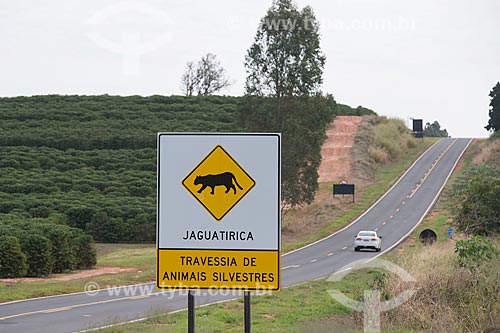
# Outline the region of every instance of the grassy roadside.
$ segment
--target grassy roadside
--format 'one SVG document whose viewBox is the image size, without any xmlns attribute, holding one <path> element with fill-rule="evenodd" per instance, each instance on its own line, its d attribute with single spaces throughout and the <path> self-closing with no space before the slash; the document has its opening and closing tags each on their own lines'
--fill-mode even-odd
<svg viewBox="0 0 500 333">
<path fill-rule="evenodd" d="M 362 318 L 353 316 L 352 310 L 348 309 L 337 302 L 329 295 L 329 290 L 339 290 L 354 299 L 362 297 L 363 290 L 369 287 L 377 272 L 368 270 L 365 275 L 358 278 L 348 276 L 337 283 L 321 281 L 313 281 L 289 288 L 280 293 L 274 293 L 252 297 L 251 301 L 252 313 L 252 331 L 257 333 L 300 332 L 308 331 L 317 332 L 332 332 L 332 326 L 337 329 L 333 332 L 357 332 L 362 325 Z M 229 302 L 198 308 L 195 313 L 196 332 L 244 332 L 243 298 Z M 122 332 L 187 332 L 187 315 L 186 310 L 169 315 L 154 313 L 145 321 L 136 323 L 117 326 L 98 331 L 107 333 Z M 337 319 L 333 325 L 328 320 L 333 316 Z"/>
<path fill-rule="evenodd" d="M 349 274 L 339 281 L 333 282 L 322 280 L 310 282 L 284 289 L 281 293 L 274 293 L 263 295 L 253 296 L 251 300 L 251 308 L 252 332 L 261 333 L 300 333 L 305 332 L 324 333 L 337 332 L 348 333 L 363 332 L 363 314 L 338 303 L 331 294 L 335 292 L 340 292 L 351 299 L 361 301 L 364 297 L 364 290 L 377 289 L 384 276 L 384 272 L 377 269 L 365 268 Z M 215 333 L 236 332 L 244 332 L 244 325 L 243 298 L 231 301 L 197 308 L 195 312 L 195 324 L 197 332 Z M 168 308 L 161 311 L 147 314 L 146 320 L 130 324 L 123 324 L 102 329 L 97 331 L 104 333 L 126 333 L 139 332 L 148 333 L 171 332 L 187 332 L 187 311 L 182 311 L 167 315 Z M 410 333 L 418 331 L 399 329 L 390 329 L 383 332 L 390 333 Z"/>
</svg>

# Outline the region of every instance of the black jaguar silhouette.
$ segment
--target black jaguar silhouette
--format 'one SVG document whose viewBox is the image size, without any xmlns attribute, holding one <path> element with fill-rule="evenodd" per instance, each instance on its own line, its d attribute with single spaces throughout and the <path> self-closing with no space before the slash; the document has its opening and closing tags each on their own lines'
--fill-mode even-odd
<svg viewBox="0 0 500 333">
<path fill-rule="evenodd" d="M 240 190 L 244 190 L 238 183 L 235 176 L 230 172 L 224 172 L 224 173 L 212 175 L 212 174 L 207 175 L 203 176 L 197 176 L 194 181 L 194 185 L 202 185 L 202 187 L 196 192 L 201 193 L 207 187 L 211 187 L 211 194 L 214 195 L 214 190 L 216 186 L 226 186 L 226 195 L 230 189 L 233 189 L 235 195 L 236 193 L 236 188 L 233 183 L 233 179 L 236 185 Z"/>
</svg>

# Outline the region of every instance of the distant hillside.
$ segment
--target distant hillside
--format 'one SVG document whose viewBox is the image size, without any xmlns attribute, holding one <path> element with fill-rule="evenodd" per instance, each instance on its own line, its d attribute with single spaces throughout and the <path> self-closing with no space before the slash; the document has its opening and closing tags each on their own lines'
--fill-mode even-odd
<svg viewBox="0 0 500 333">
<path fill-rule="evenodd" d="M 184 132 L 237 132 L 235 120 L 240 98 L 216 96 L 205 97 L 155 96 L 148 97 L 132 96 L 128 97 L 108 96 L 68 96 L 51 95 L 27 97 L 0 98 L 0 222 L 23 221 L 33 218 L 80 228 L 92 235 L 96 241 L 111 242 L 150 242 L 155 240 L 156 202 L 156 133 L 161 131 Z M 338 113 L 358 115 L 373 112 L 363 108 L 354 109 L 342 104 Z"/>
</svg>

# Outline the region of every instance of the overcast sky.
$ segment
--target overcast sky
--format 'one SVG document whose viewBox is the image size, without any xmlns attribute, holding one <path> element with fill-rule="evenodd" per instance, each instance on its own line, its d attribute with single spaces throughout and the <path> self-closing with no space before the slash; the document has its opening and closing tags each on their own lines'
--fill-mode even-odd
<svg viewBox="0 0 500 333">
<path fill-rule="evenodd" d="M 195 61 L 208 52 L 215 53 L 235 84 L 222 93 L 229 95 L 242 95 L 245 78 L 244 57 L 254 38 L 258 23 L 271 4 L 271 0 L 213 0 L 146 1 L 96 0 L 12 1 L 0 0 L 0 96 L 53 94 L 172 95 L 181 94 L 180 80 L 187 61 Z M 489 91 L 500 78 L 500 0 L 425 0 L 413 1 L 391 0 L 297 0 L 298 7 L 311 5 L 320 23 L 321 46 L 327 58 L 324 74 L 323 91 L 334 95 L 338 102 L 356 106 L 361 105 L 374 109 L 378 114 L 405 119 L 423 118 L 424 122 L 437 120 L 453 137 L 483 137 L 489 135 L 484 128 L 488 120 Z"/>
</svg>

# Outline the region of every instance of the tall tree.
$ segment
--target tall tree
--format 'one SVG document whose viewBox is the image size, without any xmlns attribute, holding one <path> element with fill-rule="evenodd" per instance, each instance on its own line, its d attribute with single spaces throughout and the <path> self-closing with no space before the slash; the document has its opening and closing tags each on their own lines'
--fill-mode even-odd
<svg viewBox="0 0 500 333">
<path fill-rule="evenodd" d="M 311 95 L 319 92 L 322 81 L 323 70 L 326 59 L 320 48 L 319 25 L 311 7 L 306 7 L 301 11 L 289 0 L 278 0 L 273 2 L 265 17 L 261 19 L 254 41 L 247 53 L 245 60 L 245 65 L 247 73 L 246 87 L 246 93 L 250 95 L 270 96 L 279 98 L 285 96 L 298 96 Z"/>
<path fill-rule="evenodd" d="M 321 161 L 321 146 L 325 137 L 324 133 L 327 125 L 331 120 L 336 106 L 332 96 L 322 97 L 320 89 L 325 58 L 320 48 L 319 25 L 310 6 L 300 10 L 289 0 L 276 0 L 261 20 L 253 43 L 247 52 L 245 63 L 247 75 L 245 90 L 246 94 L 238 118 L 240 125 L 247 131 L 282 132 L 282 204 L 285 209 L 299 205 L 311 203 L 318 188 L 317 177 L 317 170 Z"/>
<path fill-rule="evenodd" d="M 500 81 L 495 86 L 491 91 L 489 95 L 491 98 L 489 114 L 489 119 L 488 124 L 484 127 L 489 131 L 493 131 L 497 132 L 500 131 Z"/>
<path fill-rule="evenodd" d="M 181 88 L 186 96 L 191 96 L 195 94 L 205 96 L 214 94 L 232 85 L 227 76 L 226 71 L 222 66 L 220 62 L 214 54 L 208 53 L 196 64 L 192 62 L 187 62 L 186 69 L 181 79 Z"/>
<path fill-rule="evenodd" d="M 251 132 L 275 132 L 282 133 L 282 158 L 281 189 L 282 207 L 284 212 L 293 207 L 311 203 L 314 199 L 314 195 L 318 188 L 318 175 L 317 171 L 321 162 L 321 146 L 324 141 L 326 128 L 336 110 L 336 104 L 332 96 L 320 96 L 290 97 L 279 99 L 271 97 L 247 96 L 239 109 L 238 120 L 241 127 L 245 130 Z M 276 124 L 273 111 L 279 109 L 286 110 L 281 124 Z"/>
</svg>

